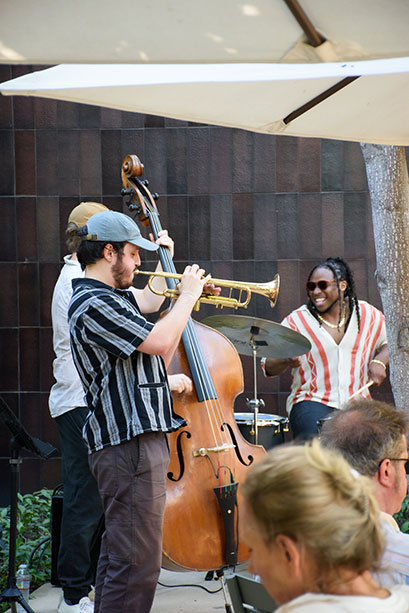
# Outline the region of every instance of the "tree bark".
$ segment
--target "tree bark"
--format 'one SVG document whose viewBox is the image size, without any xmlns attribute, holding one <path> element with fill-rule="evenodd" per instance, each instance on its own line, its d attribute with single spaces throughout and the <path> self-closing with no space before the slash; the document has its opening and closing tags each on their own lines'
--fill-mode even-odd
<svg viewBox="0 0 409 613">
<path fill-rule="evenodd" d="M 390 379 L 395 405 L 400 408 L 409 409 L 409 196 L 409 186 L 407 164 L 403 147 L 386 146 L 360 143 L 365 163 L 372 209 L 377 269 L 375 274 L 378 288 L 381 297 L 386 324 L 390 362 Z"/>
</svg>

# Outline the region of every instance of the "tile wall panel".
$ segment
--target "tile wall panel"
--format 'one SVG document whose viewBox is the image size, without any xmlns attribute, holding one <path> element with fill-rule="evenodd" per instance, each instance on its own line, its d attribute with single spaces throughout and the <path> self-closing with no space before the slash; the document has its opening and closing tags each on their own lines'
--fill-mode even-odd
<svg viewBox="0 0 409 613">
<path fill-rule="evenodd" d="M 321 174 L 321 169 L 320 165 L 321 159 L 320 152 L 321 143 L 320 139 L 315 139 L 307 138 L 298 140 L 298 157 L 299 179 L 299 192 L 317 192 L 320 190 Z"/>
<path fill-rule="evenodd" d="M 276 188 L 277 192 L 292 192 L 297 193 L 299 186 L 298 148 L 299 146 L 298 139 L 293 137 L 280 138 L 276 136 Z"/>
<path fill-rule="evenodd" d="M 58 166 L 58 154 L 59 152 L 57 138 L 57 130 L 52 129 L 48 130 L 36 130 L 36 158 L 32 162 L 36 164 L 37 186 L 38 195 L 44 196 L 59 195 Z"/>
<path fill-rule="evenodd" d="M 275 136 L 268 135 L 264 134 L 254 133 L 253 138 L 254 147 L 252 168 L 253 182 L 253 188 L 254 192 L 271 193 L 275 193 L 276 177 L 276 140 Z"/>
<path fill-rule="evenodd" d="M 3 227 L 7 228 L 7 231 L 2 233 L 2 239 L 0 242 L 0 262 L 15 262 L 17 257 L 16 226 L 16 211 L 15 198 L 13 197 L 0 196 L 0 214 Z"/>
<path fill-rule="evenodd" d="M 279 259 L 295 258 L 299 258 L 299 234 L 298 211 L 298 198 L 296 193 L 290 193 L 286 194 L 277 194 L 275 199 L 277 214 L 277 255 Z"/>
<path fill-rule="evenodd" d="M 232 146 L 233 140 L 233 135 L 234 131 L 229 129 L 215 127 L 210 130 L 210 163 L 208 169 L 208 180 L 211 194 L 231 194 L 232 190 L 233 170 Z"/>
<path fill-rule="evenodd" d="M 34 98 L 34 105 L 35 127 L 37 129 L 42 129 L 57 128 L 57 101 L 49 100 L 41 98 Z"/>
<path fill-rule="evenodd" d="M 33 98 L 27 97 L 22 97 L 21 100 L 14 100 L 13 103 L 14 125 L 15 129 L 30 129 L 34 128 L 34 102 Z"/>
<path fill-rule="evenodd" d="M 187 147 L 188 159 L 188 193 L 196 194 L 200 193 L 205 194 L 209 193 L 209 185 L 208 172 L 210 156 L 210 129 L 206 127 L 193 127 L 188 130 L 188 143 Z"/>
<path fill-rule="evenodd" d="M 16 202 L 17 238 L 17 249 L 18 247 L 17 257 L 20 262 L 36 262 L 38 258 L 37 244 L 36 197 L 17 197 Z"/>
<path fill-rule="evenodd" d="M 343 193 L 338 192 L 322 193 L 321 200 L 322 209 L 321 214 L 321 221 L 322 225 L 321 230 L 322 258 L 323 260 L 329 257 L 344 257 L 344 204 Z"/>
<path fill-rule="evenodd" d="M 250 132 L 246 131 L 235 130 L 233 134 L 233 192 L 249 192 L 253 191 L 253 162 L 254 140 L 254 134 Z"/>
<path fill-rule="evenodd" d="M 322 253 L 322 212 L 321 197 L 320 193 L 299 193 L 298 198 L 299 240 L 300 258 L 303 259 L 313 258 Z"/>
<path fill-rule="evenodd" d="M 0 273 L 2 281 L 2 296 L 0 302 L 0 326 L 6 328 L 16 327 L 18 324 L 18 296 L 17 292 L 18 286 L 17 263 L 14 263 L 5 262 L 0 264 Z"/>
<path fill-rule="evenodd" d="M 271 193 L 264 193 L 262 194 L 254 194 L 253 198 L 254 206 L 254 234 L 253 238 L 254 250 L 254 259 L 259 260 L 263 260 L 268 259 L 273 260 L 277 260 L 277 215 L 276 210 L 275 195 Z"/>
<path fill-rule="evenodd" d="M 29 326 L 38 326 L 40 322 L 40 294 L 39 271 L 39 265 L 36 263 L 22 263 L 18 265 L 18 274 L 19 292 L 18 296 L 19 304 L 19 325 L 23 327 Z"/>
<path fill-rule="evenodd" d="M 353 142 L 344 142 L 344 164 L 343 168 L 344 174 L 344 183 L 343 187 L 345 191 L 367 190 L 367 183 L 365 166 L 361 151 L 360 144 Z"/>
<path fill-rule="evenodd" d="M 130 212 L 121 197 L 121 164 L 126 154 L 137 154 L 146 168 L 143 177 L 150 180 L 149 190 L 160 193 L 158 208 L 162 227 L 168 229 L 175 242 L 175 265 L 178 272 L 195 259 L 216 278 L 268 282 L 278 272 L 282 280 L 277 305 L 272 310 L 266 298 L 254 294 L 246 311 L 236 313 L 279 321 L 305 300 L 305 280 L 313 265 L 333 254 L 349 258 L 355 274 L 359 297 L 381 306 L 374 276 L 375 256 L 365 169 L 359 144 L 334 141 L 257 134 L 245 131 L 95 107 L 41 99 L 0 97 L 0 214 L 5 231 L 0 246 L 0 261 L 3 283 L 0 318 L 0 395 L 7 397 L 15 412 L 33 432 L 58 447 L 57 429 L 48 412 L 48 392 L 52 382 L 52 336 L 50 310 L 52 292 L 66 252 L 64 232 L 70 210 L 84 199 L 101 201 L 114 210 Z M 27 456 L 23 465 L 22 490 L 31 491 L 46 485 L 53 488 L 61 481 L 59 458 L 46 461 Z M 283 415 L 290 382 L 289 374 L 266 380 L 258 368 L 256 385 L 266 405 L 265 411 Z M 246 401 L 254 392 L 253 358 L 242 355 L 245 389 L 236 399 L 235 410 L 247 411 Z M 32 66 L 0 66 L 1 81 L 32 71 Z M 212 306 L 204 305 L 192 316 L 198 320 L 217 313 Z M 7 467 L 7 440 L 0 436 L 0 467 Z M 377 398 L 393 400 L 388 383 L 374 392 Z M 0 481 L 0 505 L 7 497 L 7 469 Z M 150 254 L 141 253 L 143 267 L 151 269 L 156 265 Z M 234 313 L 231 308 L 222 313 Z"/>
<path fill-rule="evenodd" d="M 344 196 L 344 233 L 345 255 L 345 259 L 360 258 L 367 258 L 367 236 L 366 227 L 368 222 L 367 215 L 367 208 L 366 204 L 367 196 L 366 192 L 346 192 Z"/>
<path fill-rule="evenodd" d="M 38 196 L 36 206 L 36 234 L 42 238 L 37 241 L 38 257 L 40 262 L 54 262 L 58 261 L 60 252 L 60 228 L 59 199 L 57 196 Z M 61 236 L 61 243 L 65 238 Z M 63 225 L 66 226 L 66 218 Z"/>
<path fill-rule="evenodd" d="M 323 139 L 321 142 L 321 190 L 324 192 L 334 191 L 338 192 L 343 190 L 344 160 L 344 149 L 345 143 L 341 141 L 335 141 L 327 139 Z"/>
<path fill-rule="evenodd" d="M 8 129 L 2 129 L 0 132 L 0 196 L 7 196 L 14 195 L 15 191 L 15 178 L 16 170 L 14 162 L 14 136 L 12 131 Z"/>
<path fill-rule="evenodd" d="M 0 344 L 1 348 L 0 357 L 0 387 L 1 393 L 15 391 L 20 389 L 19 374 L 19 342 L 18 329 L 14 327 L 0 327 Z"/>
<path fill-rule="evenodd" d="M 233 222 L 232 226 L 233 238 L 233 256 L 234 260 L 250 260 L 254 258 L 254 213 L 253 196 L 249 193 L 244 194 L 234 194 L 232 202 L 233 204 Z"/>
<path fill-rule="evenodd" d="M 172 194 L 186 194 L 187 190 L 188 156 L 187 150 L 188 136 L 186 128 L 176 128 L 174 129 L 169 129 L 165 131 L 166 141 L 166 155 L 167 193 Z M 152 191 L 157 191 L 158 188 L 152 184 Z"/>
<path fill-rule="evenodd" d="M 101 144 L 101 137 L 100 130 L 84 130 L 80 132 L 79 147 L 79 156 L 80 160 L 79 179 L 80 184 L 79 187 L 81 195 L 87 195 L 96 193 L 100 190 L 102 177 L 101 156 L 100 158 Z"/>
<path fill-rule="evenodd" d="M 33 161 L 35 158 L 35 132 L 32 130 L 19 130 L 15 132 L 15 155 L 16 177 L 16 194 L 23 195 L 32 195 L 36 194 L 36 184 L 35 165 Z"/>
<path fill-rule="evenodd" d="M 58 130 L 57 136 L 58 156 L 57 172 L 59 188 L 59 194 L 62 196 L 69 196 L 80 193 L 80 132 L 76 129 Z"/>
</svg>

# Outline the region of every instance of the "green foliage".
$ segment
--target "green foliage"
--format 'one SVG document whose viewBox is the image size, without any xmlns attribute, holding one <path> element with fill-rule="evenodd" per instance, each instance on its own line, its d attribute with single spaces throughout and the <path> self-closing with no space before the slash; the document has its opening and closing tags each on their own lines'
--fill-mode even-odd
<svg viewBox="0 0 409 613">
<path fill-rule="evenodd" d="M 51 571 L 51 547 L 50 534 L 52 490 L 43 489 L 32 494 L 18 495 L 17 526 L 16 553 L 16 571 L 20 564 L 25 563 L 30 565 L 30 572 L 31 578 L 30 591 L 36 589 L 49 580 Z M 9 534 L 10 524 L 10 507 L 0 509 L 0 524 L 2 528 L 2 538 L 6 545 L 5 549 L 0 549 L 0 592 L 5 590 L 8 573 Z M 0 611 L 6 611 L 9 605 L 0 605 Z"/>
<path fill-rule="evenodd" d="M 404 500 L 400 510 L 394 517 L 398 524 L 402 532 L 409 533 L 409 495 L 407 495 Z"/>
</svg>

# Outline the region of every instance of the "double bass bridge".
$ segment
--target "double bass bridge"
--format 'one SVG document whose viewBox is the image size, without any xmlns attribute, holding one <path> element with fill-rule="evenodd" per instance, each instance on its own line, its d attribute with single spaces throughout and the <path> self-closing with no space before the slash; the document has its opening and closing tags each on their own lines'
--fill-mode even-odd
<svg viewBox="0 0 409 613">
<path fill-rule="evenodd" d="M 230 449 L 234 449 L 236 445 L 232 444 L 229 444 L 225 443 L 221 445 L 219 445 L 214 447 L 206 448 L 203 447 L 193 451 L 193 455 L 194 457 L 203 456 L 201 457 L 209 456 L 210 453 L 219 453 L 224 452 Z"/>
</svg>

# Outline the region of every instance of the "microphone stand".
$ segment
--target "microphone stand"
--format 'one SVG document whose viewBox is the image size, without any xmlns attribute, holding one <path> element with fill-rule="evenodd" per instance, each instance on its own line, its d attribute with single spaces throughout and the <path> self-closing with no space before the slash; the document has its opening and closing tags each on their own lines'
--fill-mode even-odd
<svg viewBox="0 0 409 613">
<path fill-rule="evenodd" d="M 11 602 L 11 612 L 16 613 L 17 609 L 17 602 L 27 613 L 35 613 L 25 600 L 17 587 L 16 578 L 16 552 L 17 530 L 18 491 L 20 467 L 23 461 L 19 454 L 22 448 L 34 453 L 43 459 L 47 459 L 57 453 L 57 449 L 48 443 L 43 442 L 28 434 L 13 412 L 0 396 L 0 419 L 10 430 L 13 435 L 10 441 L 11 456 L 9 460 L 11 477 L 10 480 L 10 521 L 9 544 L 9 554 L 7 587 L 0 595 L 0 602 Z"/>
<path fill-rule="evenodd" d="M 252 350 L 253 358 L 253 369 L 254 391 L 254 399 L 246 399 L 246 403 L 249 408 L 254 412 L 253 423 L 253 427 L 250 433 L 254 438 L 254 443 L 258 445 L 258 419 L 259 407 L 264 408 L 265 404 L 263 399 L 257 399 L 257 369 L 256 365 L 257 353 L 257 348 L 261 343 L 255 340 L 255 336 L 259 333 L 259 326 L 252 326 L 250 331 L 251 335 L 250 342 L 248 343 Z"/>
</svg>

